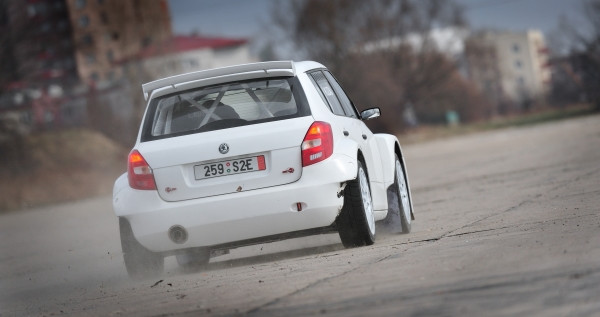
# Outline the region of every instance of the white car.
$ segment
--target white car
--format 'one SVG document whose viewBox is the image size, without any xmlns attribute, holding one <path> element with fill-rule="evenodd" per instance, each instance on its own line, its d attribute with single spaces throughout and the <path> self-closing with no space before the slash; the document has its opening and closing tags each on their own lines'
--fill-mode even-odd
<svg viewBox="0 0 600 317">
<path fill-rule="evenodd" d="M 359 113 L 336 80 L 324 66 L 315 62 L 275 61 L 234 66 L 173 76 L 142 85 L 147 107 L 135 145 L 128 158 L 128 171 L 115 181 L 113 196 L 114 210 L 119 219 L 122 246 L 126 268 L 131 277 L 162 273 L 165 256 L 175 255 L 179 264 L 185 268 L 195 268 L 207 263 L 210 258 L 236 247 L 290 238 L 338 231 L 344 246 L 351 247 L 374 244 L 376 234 L 375 221 L 383 221 L 402 233 L 409 233 L 414 217 L 408 179 L 400 145 L 395 135 L 373 134 L 362 121 L 380 116 L 379 108 L 371 108 Z"/>
</svg>

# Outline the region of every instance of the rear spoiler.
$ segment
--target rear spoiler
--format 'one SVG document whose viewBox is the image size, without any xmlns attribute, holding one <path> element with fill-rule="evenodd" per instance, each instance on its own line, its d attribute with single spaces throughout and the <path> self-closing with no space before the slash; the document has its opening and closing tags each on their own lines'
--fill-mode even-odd
<svg viewBox="0 0 600 317">
<path fill-rule="evenodd" d="M 175 88 L 180 84 L 209 79 L 215 79 L 219 77 L 227 77 L 228 80 L 236 80 L 236 77 L 247 79 L 250 77 L 267 77 L 290 76 L 295 76 L 295 70 L 293 61 L 272 61 L 268 62 L 263 62 L 239 65 L 200 71 L 182 74 L 161 79 L 141 85 L 146 102 L 153 90 L 169 86 Z"/>
</svg>

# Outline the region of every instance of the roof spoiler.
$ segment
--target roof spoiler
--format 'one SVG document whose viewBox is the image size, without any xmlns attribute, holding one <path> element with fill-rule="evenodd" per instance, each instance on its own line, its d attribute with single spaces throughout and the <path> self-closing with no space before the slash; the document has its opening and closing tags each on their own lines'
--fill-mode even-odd
<svg viewBox="0 0 600 317">
<path fill-rule="evenodd" d="M 213 69 L 182 74 L 161 79 L 141 85 L 146 102 L 153 90 L 169 86 L 175 88 L 180 84 L 196 81 L 210 79 L 214 79 L 220 77 L 233 77 L 232 80 L 235 80 L 235 77 L 242 77 L 247 78 L 249 74 L 252 77 L 266 77 L 289 76 L 295 76 L 295 70 L 293 61 L 272 61 L 268 62 L 263 62 L 239 65 Z"/>
</svg>

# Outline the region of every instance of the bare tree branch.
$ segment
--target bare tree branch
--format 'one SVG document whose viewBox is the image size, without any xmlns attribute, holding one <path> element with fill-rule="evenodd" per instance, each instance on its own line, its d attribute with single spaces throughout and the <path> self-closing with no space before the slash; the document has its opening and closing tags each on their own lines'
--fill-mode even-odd
<svg viewBox="0 0 600 317">
<path fill-rule="evenodd" d="M 389 114 L 385 116 L 387 130 L 396 130 L 402 127 L 402 112 L 405 104 L 409 102 L 415 105 L 418 114 L 432 118 L 443 118 L 446 110 L 459 107 L 460 101 L 454 96 L 443 102 L 440 100 L 449 96 L 449 81 L 461 80 L 456 74 L 458 68 L 440 49 L 433 35 L 433 30 L 464 26 L 465 22 L 462 16 L 462 9 L 452 1 L 442 0 L 389 0 L 367 1 L 333 0 L 298 0 L 279 4 L 274 13 L 274 21 L 294 42 L 295 47 L 307 58 L 315 59 L 330 68 L 347 89 L 349 94 L 358 105 L 377 105 Z M 431 96 L 436 96 L 440 101 L 436 103 Z M 459 89 L 467 89 L 465 85 L 459 84 Z"/>
</svg>

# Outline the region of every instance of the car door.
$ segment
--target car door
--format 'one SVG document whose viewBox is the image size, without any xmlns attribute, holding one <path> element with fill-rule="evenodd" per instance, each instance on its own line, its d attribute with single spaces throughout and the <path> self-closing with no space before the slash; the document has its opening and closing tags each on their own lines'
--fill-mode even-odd
<svg viewBox="0 0 600 317">
<path fill-rule="evenodd" d="M 344 122 L 344 128 L 348 133 L 348 137 L 355 141 L 358 145 L 365 159 L 369 176 L 372 182 L 380 182 L 382 179 L 382 170 L 376 141 L 372 132 L 361 119 L 358 112 L 344 90 L 330 72 L 324 70 L 324 74 L 334 91 L 335 95 L 343 110 L 345 115 Z"/>
</svg>

